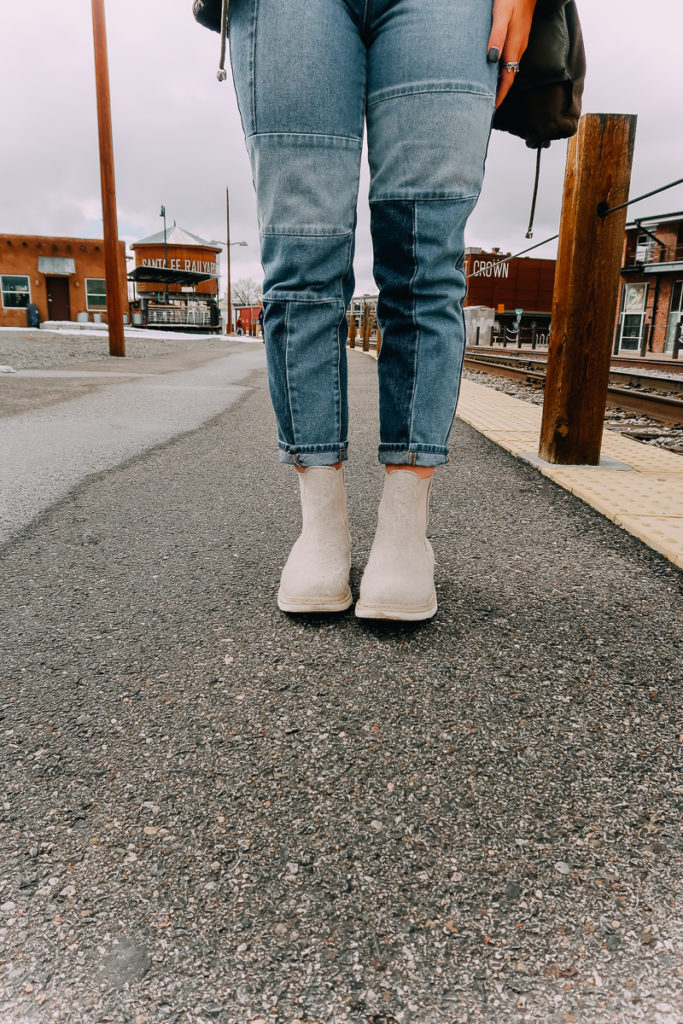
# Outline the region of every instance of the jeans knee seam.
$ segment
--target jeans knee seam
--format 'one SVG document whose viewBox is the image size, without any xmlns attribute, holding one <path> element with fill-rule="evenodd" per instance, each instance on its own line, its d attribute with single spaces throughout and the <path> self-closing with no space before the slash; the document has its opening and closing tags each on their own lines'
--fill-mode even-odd
<svg viewBox="0 0 683 1024">
<path fill-rule="evenodd" d="M 420 95 L 444 94 L 473 95 L 486 100 L 493 99 L 495 94 L 487 92 L 482 92 L 475 88 L 448 87 L 448 86 L 439 87 L 435 85 L 434 87 L 404 87 L 400 91 L 372 99 L 368 99 L 367 105 L 369 109 L 383 103 L 398 99 Z"/>
<path fill-rule="evenodd" d="M 286 139 L 316 140 L 329 140 L 333 148 L 344 148 L 355 149 L 362 148 L 363 137 L 344 135 L 336 133 L 314 132 L 259 131 L 255 126 L 253 131 L 245 134 L 245 140 L 273 138 Z M 345 143 L 351 143 L 351 146 L 346 147 Z"/>
<path fill-rule="evenodd" d="M 335 409 L 337 421 L 336 426 L 338 436 L 341 442 L 342 418 L 342 405 L 341 382 L 341 347 L 340 330 L 344 315 L 343 300 L 342 305 L 341 319 L 337 324 L 336 334 L 337 336 L 337 383 Z"/>
<path fill-rule="evenodd" d="M 419 354 L 420 334 L 416 309 L 414 286 L 418 270 L 417 247 L 417 203 L 413 200 L 413 232 L 412 245 L 414 265 L 413 274 L 409 286 L 409 294 L 411 298 L 411 311 L 415 334 L 415 350 L 413 370 L 413 389 L 411 399 L 409 426 L 409 444 L 413 437 L 415 401 L 417 389 L 418 359 Z"/>
<path fill-rule="evenodd" d="M 292 405 L 292 398 L 289 374 L 289 363 L 288 359 L 289 353 L 289 320 L 290 304 L 286 302 L 285 325 L 285 372 L 287 395 L 293 441 L 296 445 L 296 440 L 294 416 Z"/>
<path fill-rule="evenodd" d="M 259 0 L 254 0 L 254 7 L 252 13 L 251 29 L 250 52 L 250 68 L 252 103 L 252 113 L 254 132 L 257 128 L 256 93 L 256 49 L 257 27 L 258 8 Z"/>
</svg>

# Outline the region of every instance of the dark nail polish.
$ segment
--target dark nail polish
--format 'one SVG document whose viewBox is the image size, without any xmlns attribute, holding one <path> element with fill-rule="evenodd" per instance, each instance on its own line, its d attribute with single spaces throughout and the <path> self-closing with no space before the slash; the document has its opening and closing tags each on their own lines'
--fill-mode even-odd
<svg viewBox="0 0 683 1024">
<path fill-rule="evenodd" d="M 487 54 L 487 61 L 490 63 L 497 63 L 500 58 L 500 50 L 496 47 L 491 47 Z"/>
</svg>

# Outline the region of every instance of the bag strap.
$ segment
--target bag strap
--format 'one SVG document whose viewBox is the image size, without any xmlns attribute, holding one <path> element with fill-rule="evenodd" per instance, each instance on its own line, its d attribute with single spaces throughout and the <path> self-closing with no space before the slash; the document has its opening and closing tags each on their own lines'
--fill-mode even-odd
<svg viewBox="0 0 683 1024">
<path fill-rule="evenodd" d="M 537 149 L 535 178 L 532 202 L 528 227 L 525 238 L 529 239 L 533 238 L 533 226 L 535 215 L 540 176 L 540 171 L 542 148 L 540 145 Z"/>
<path fill-rule="evenodd" d="M 219 82 L 225 81 L 227 76 L 225 67 L 226 53 L 226 47 L 228 31 L 228 4 L 229 0 L 222 0 L 221 15 L 221 24 L 220 28 L 221 42 L 219 68 L 217 72 L 217 78 Z"/>
</svg>

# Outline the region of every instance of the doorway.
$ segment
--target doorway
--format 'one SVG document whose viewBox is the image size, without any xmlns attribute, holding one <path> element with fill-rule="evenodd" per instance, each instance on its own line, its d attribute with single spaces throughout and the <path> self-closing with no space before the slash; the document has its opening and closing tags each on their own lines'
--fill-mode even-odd
<svg viewBox="0 0 683 1024">
<path fill-rule="evenodd" d="M 69 294 L 69 279 L 66 277 L 46 277 L 47 302 L 48 306 L 48 319 L 58 321 L 67 321 L 71 320 Z"/>
</svg>

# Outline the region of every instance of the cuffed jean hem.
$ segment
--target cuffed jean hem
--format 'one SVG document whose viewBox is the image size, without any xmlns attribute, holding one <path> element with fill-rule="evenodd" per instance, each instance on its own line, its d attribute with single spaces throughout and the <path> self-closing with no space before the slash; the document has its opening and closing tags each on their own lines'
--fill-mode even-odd
<svg viewBox="0 0 683 1024">
<path fill-rule="evenodd" d="M 348 459 L 348 444 L 331 446 L 318 445 L 299 448 L 278 444 L 278 454 L 280 462 L 284 464 L 295 465 L 302 467 L 329 466 Z"/>
<path fill-rule="evenodd" d="M 408 465 L 428 467 L 434 467 L 445 464 L 448 460 L 448 448 L 440 446 L 429 446 L 380 444 L 378 451 L 379 462 L 386 465 Z"/>
</svg>

